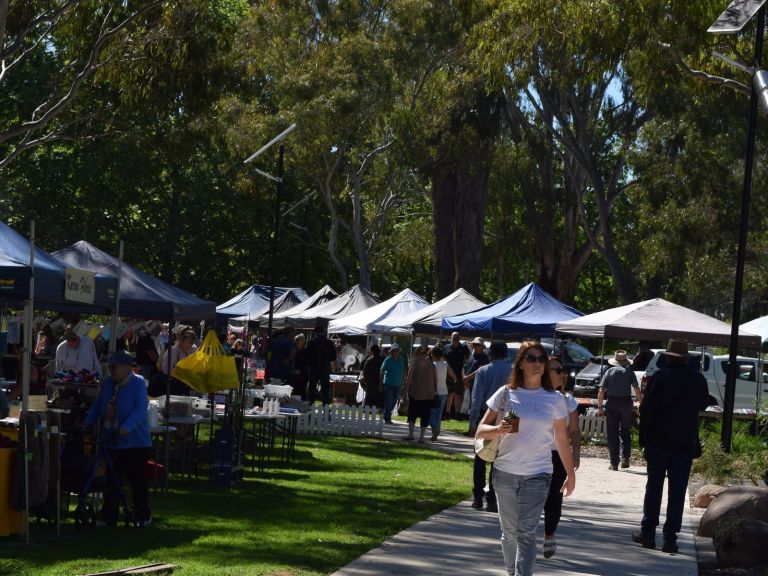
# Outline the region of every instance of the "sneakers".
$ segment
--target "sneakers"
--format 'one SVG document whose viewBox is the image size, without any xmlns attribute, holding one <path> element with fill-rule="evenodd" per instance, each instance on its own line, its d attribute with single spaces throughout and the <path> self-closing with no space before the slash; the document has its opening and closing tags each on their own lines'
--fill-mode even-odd
<svg viewBox="0 0 768 576">
<path fill-rule="evenodd" d="M 422 444 L 425 443 L 425 439 L 422 435 L 417 441 L 417 442 Z"/>
<path fill-rule="evenodd" d="M 665 538 L 662 548 L 662 552 L 673 554 L 678 552 L 679 548 L 676 541 L 666 540 Z"/>
<path fill-rule="evenodd" d="M 498 513 L 498 507 L 496 502 L 490 502 L 490 500 L 485 508 L 485 512 Z"/>
<path fill-rule="evenodd" d="M 555 553 L 557 549 L 557 544 L 554 535 L 550 538 L 545 537 L 543 545 L 543 552 L 544 558 L 548 558 L 552 557 Z"/>
<path fill-rule="evenodd" d="M 142 521 L 137 521 L 136 523 L 136 527 L 141 528 L 148 526 L 152 524 L 152 513 L 150 509 L 148 509 L 147 512 L 147 517 Z"/>
<path fill-rule="evenodd" d="M 609 470 L 616 471 L 618 470 L 618 465 L 616 464 L 610 464 L 609 466 Z"/>
<path fill-rule="evenodd" d="M 651 549 L 655 549 L 656 545 L 654 536 L 647 536 L 642 533 L 643 532 L 638 530 L 633 532 L 631 536 L 632 540 L 636 543 L 640 544 L 645 548 Z"/>
<path fill-rule="evenodd" d="M 438 440 L 438 433 L 432 433 L 430 440 L 432 442 L 434 442 Z"/>
<path fill-rule="evenodd" d="M 621 463 L 621 468 L 625 469 L 630 467 L 630 464 L 629 459 L 623 459 Z"/>
<path fill-rule="evenodd" d="M 472 504 L 471 505 L 472 508 L 477 510 L 481 510 L 482 511 L 484 507 L 482 499 L 474 499 Z"/>
<path fill-rule="evenodd" d="M 408 441 L 412 441 L 414 440 L 414 436 L 410 435 L 403 437 L 403 440 Z"/>
</svg>

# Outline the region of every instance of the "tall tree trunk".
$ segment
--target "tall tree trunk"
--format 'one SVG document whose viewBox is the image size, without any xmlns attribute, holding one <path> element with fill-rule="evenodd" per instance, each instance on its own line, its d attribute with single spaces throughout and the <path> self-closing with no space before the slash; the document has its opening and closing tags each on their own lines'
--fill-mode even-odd
<svg viewBox="0 0 768 576">
<path fill-rule="evenodd" d="M 433 176 L 431 190 L 433 209 L 434 254 L 437 298 L 442 298 L 459 288 L 464 288 L 475 295 L 479 294 L 480 277 L 483 265 L 484 225 L 490 166 L 489 157 L 477 162 L 460 164 Z"/>
</svg>

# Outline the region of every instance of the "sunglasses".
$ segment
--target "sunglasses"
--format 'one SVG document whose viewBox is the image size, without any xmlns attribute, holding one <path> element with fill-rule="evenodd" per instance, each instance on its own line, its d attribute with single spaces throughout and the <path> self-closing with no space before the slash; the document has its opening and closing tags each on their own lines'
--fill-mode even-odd
<svg viewBox="0 0 768 576">
<path fill-rule="evenodd" d="M 562 375 L 564 371 L 565 370 L 561 367 L 557 367 L 553 368 L 550 368 L 550 371 L 553 371 L 557 373 L 558 375 Z"/>
<path fill-rule="evenodd" d="M 524 357 L 527 362 L 532 364 L 537 362 L 543 364 L 547 362 L 547 357 L 545 354 L 539 355 L 529 354 Z"/>
</svg>

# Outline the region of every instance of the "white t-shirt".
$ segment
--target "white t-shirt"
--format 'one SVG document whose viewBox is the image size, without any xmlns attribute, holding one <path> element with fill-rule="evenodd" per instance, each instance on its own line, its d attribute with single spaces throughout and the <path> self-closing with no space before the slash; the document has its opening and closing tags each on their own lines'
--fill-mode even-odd
<svg viewBox="0 0 768 576">
<path fill-rule="evenodd" d="M 507 473 L 526 476 L 552 472 L 551 446 L 554 434 L 554 423 L 556 419 L 566 418 L 568 414 L 565 398 L 559 393 L 540 388 L 531 390 L 522 388 L 512 390 L 505 386 L 501 388 L 491 396 L 487 402 L 488 407 L 495 412 L 499 411 L 503 394 L 507 395 L 504 413 L 514 410 L 520 418 L 518 433 L 503 434 L 500 444 L 494 467 Z"/>
<path fill-rule="evenodd" d="M 437 385 L 436 390 L 436 395 L 447 395 L 448 393 L 447 385 L 446 381 L 447 377 L 448 363 L 444 360 L 433 362 L 436 370 Z"/>
<path fill-rule="evenodd" d="M 568 426 L 570 422 L 571 413 L 578 408 L 579 403 L 569 392 L 563 395 L 566 402 L 568 413 L 566 420 L 566 426 Z M 554 440 L 554 434 L 553 434 L 551 450 L 554 451 L 557 449 Z"/>
</svg>

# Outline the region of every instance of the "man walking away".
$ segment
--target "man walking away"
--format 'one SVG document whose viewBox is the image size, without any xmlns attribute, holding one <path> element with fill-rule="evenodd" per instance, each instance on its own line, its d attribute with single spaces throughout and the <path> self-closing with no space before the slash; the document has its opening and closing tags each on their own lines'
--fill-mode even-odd
<svg viewBox="0 0 768 576">
<path fill-rule="evenodd" d="M 309 360 L 309 372 L 308 393 L 310 402 L 314 404 L 317 394 L 317 383 L 320 382 L 323 405 L 330 405 L 332 400 L 332 392 L 330 384 L 330 374 L 335 365 L 337 354 L 335 346 L 327 337 L 327 330 L 325 326 L 319 324 L 315 329 L 316 337 L 307 344 L 307 353 Z"/>
<path fill-rule="evenodd" d="M 511 375 L 512 367 L 506 360 L 507 352 L 506 344 L 501 341 L 493 341 L 490 347 L 490 363 L 480 367 L 475 373 L 470 412 L 470 429 L 474 432 L 485 414 L 488 399 L 500 388 L 507 383 Z M 474 499 L 472 507 L 478 510 L 483 510 L 483 496 L 487 499 L 487 511 L 497 512 L 496 496 L 493 485 L 493 463 L 489 465 L 488 485 L 489 489 L 486 496 L 485 492 L 486 478 L 486 461 L 475 454 L 473 473 L 473 491 Z"/>
<path fill-rule="evenodd" d="M 604 399 L 607 395 L 606 422 L 606 428 L 610 458 L 610 470 L 618 470 L 620 450 L 622 455 L 621 468 L 628 468 L 630 464 L 631 450 L 631 428 L 633 424 L 633 404 L 631 394 L 633 388 L 639 402 L 642 402 L 642 394 L 637 384 L 636 377 L 629 364 L 626 352 L 622 350 L 617 350 L 614 356 L 607 362 L 612 366 L 603 374 L 598 395 L 598 416 L 603 417 L 603 405 Z"/>
<path fill-rule="evenodd" d="M 663 528 L 663 552 L 674 553 L 678 552 L 677 535 L 681 529 L 685 495 L 693 459 L 701 455 L 698 434 L 698 414 L 708 405 L 708 390 L 705 378 L 688 365 L 688 341 L 670 339 L 666 348 L 667 365 L 654 374 L 650 379 L 646 388 L 645 398 L 640 407 L 640 444 L 644 448 L 647 465 L 647 480 L 643 508 L 641 530 L 632 533 L 632 540 L 646 548 L 656 548 L 655 532 L 658 525 L 665 476 L 669 479 L 666 518 Z"/>
</svg>

